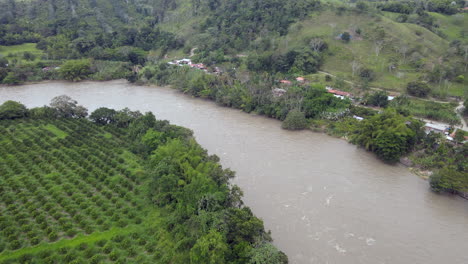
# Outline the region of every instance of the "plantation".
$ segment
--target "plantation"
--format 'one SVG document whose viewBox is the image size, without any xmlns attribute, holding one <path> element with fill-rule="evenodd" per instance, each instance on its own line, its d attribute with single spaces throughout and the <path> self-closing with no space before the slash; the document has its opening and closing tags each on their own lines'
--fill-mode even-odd
<svg viewBox="0 0 468 264">
<path fill-rule="evenodd" d="M 229 185 L 228 180 L 233 177 L 233 172 L 221 169 L 217 157 L 208 155 L 191 137 L 191 132 L 183 128 L 170 125 L 167 121 L 157 121 L 151 113 L 143 114 L 125 109 L 120 111 L 108 110 L 91 116 L 91 120 L 104 113 L 113 113 L 106 125 L 99 125 L 83 118 L 60 118 L 59 109 L 45 107 L 28 110 L 29 117 L 0 120 L 0 215 L 0 263 L 237 263 L 241 258 L 246 262 L 269 247 L 269 253 L 281 258 L 282 263 L 288 259 L 269 244 L 270 238 L 263 228 L 263 223 L 244 207 L 240 198 L 242 194 L 238 187 Z M 251 224 L 247 226 L 238 226 L 240 221 Z"/>
</svg>

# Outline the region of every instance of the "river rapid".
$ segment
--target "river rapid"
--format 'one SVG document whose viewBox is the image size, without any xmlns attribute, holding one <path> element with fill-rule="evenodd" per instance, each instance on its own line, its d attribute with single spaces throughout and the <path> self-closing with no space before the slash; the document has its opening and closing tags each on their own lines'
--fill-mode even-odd
<svg viewBox="0 0 468 264">
<path fill-rule="evenodd" d="M 54 96 L 67 94 L 91 111 L 102 106 L 117 109 L 127 107 L 133 110 L 152 111 L 158 119 L 167 119 L 172 123 L 192 129 L 197 140 L 209 153 L 218 155 L 223 165 L 237 172 L 234 182 L 243 189 L 245 202 L 257 216 L 264 220 L 266 228 L 271 230 L 275 245 L 287 254 L 291 263 L 421 263 L 428 264 L 453 263 L 468 264 L 468 201 L 456 196 L 437 195 L 430 191 L 427 181 L 419 178 L 400 165 L 390 166 L 376 159 L 374 155 L 344 141 L 322 134 L 308 131 L 294 132 L 282 130 L 280 122 L 260 116 L 248 114 L 232 109 L 220 107 L 209 101 L 191 98 L 169 88 L 138 86 L 120 80 L 107 82 L 83 82 L 79 83 L 53 82 L 7 87 L 0 87 L 0 103 L 9 100 L 19 101 L 30 107 L 47 105 Z"/>
</svg>

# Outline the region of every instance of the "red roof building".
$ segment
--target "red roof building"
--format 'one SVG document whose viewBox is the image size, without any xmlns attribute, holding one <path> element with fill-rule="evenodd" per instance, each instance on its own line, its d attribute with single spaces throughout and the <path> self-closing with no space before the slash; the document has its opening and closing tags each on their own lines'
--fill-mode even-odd
<svg viewBox="0 0 468 264">
<path fill-rule="evenodd" d="M 287 84 L 288 85 L 292 84 L 292 82 L 288 80 L 280 80 L 280 83 L 283 84 Z"/>
<path fill-rule="evenodd" d="M 328 89 L 327 92 L 337 95 L 349 97 L 351 96 L 351 94 L 347 92 L 336 90 L 332 89 Z"/>
</svg>

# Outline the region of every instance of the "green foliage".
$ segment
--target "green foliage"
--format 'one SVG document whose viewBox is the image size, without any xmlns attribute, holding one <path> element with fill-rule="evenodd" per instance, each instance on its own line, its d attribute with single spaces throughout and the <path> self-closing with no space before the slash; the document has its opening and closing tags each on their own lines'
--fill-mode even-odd
<svg viewBox="0 0 468 264">
<path fill-rule="evenodd" d="M 226 243 L 223 235 L 217 231 L 211 230 L 208 234 L 198 239 L 194 246 L 190 249 L 190 262 L 194 263 L 221 264 L 226 263 L 226 255 L 228 252 L 228 247 Z"/>
<path fill-rule="evenodd" d="M 468 173 L 465 171 L 460 171 L 453 167 L 445 167 L 431 175 L 430 180 L 430 185 L 432 190 L 439 192 L 449 192 L 453 193 L 460 192 L 468 192 Z"/>
<path fill-rule="evenodd" d="M 409 151 L 422 137 L 421 130 L 422 123 L 413 119 L 406 118 L 400 115 L 393 109 L 387 109 L 384 113 L 376 115 L 362 121 L 360 127 L 359 125 L 351 138 L 352 141 L 368 150 L 375 152 L 380 159 L 389 162 L 397 162 L 401 156 Z"/>
<path fill-rule="evenodd" d="M 364 99 L 364 103 L 367 105 L 375 106 L 380 107 L 385 107 L 387 106 L 389 102 L 388 100 L 388 96 L 387 92 L 383 91 L 377 91 L 377 92 L 367 95 Z"/>
<path fill-rule="evenodd" d="M 85 78 L 90 74 L 91 74 L 91 62 L 88 60 L 85 59 L 81 60 L 69 60 L 62 64 L 59 70 L 59 72 L 64 79 L 66 80 L 75 81 L 79 81 Z"/>
<path fill-rule="evenodd" d="M 0 105 L 0 120 L 5 119 L 9 119 L 22 118 L 27 116 L 29 112 L 27 108 L 22 104 L 18 102 L 12 101 L 7 101 Z"/>
<path fill-rule="evenodd" d="M 282 128 L 290 130 L 301 130 L 307 128 L 308 124 L 304 113 L 296 109 L 294 109 L 289 112 L 286 117 L 282 124 Z"/>
<path fill-rule="evenodd" d="M 460 121 L 454 110 L 457 105 L 456 103 L 444 103 L 434 102 L 423 100 L 413 99 L 403 96 L 399 96 L 390 102 L 390 106 L 397 109 L 401 113 L 405 115 L 412 115 L 427 118 L 432 120 L 436 120 L 448 123 L 454 125 L 459 123 Z"/>
<path fill-rule="evenodd" d="M 420 81 L 415 81 L 413 82 L 409 82 L 407 85 L 407 90 L 408 94 L 418 97 L 425 97 L 430 93 L 430 89 L 427 83 Z"/>
<path fill-rule="evenodd" d="M 52 99 L 50 105 L 51 108 L 55 109 L 57 114 L 59 117 L 70 118 L 83 118 L 87 116 L 88 115 L 87 110 L 87 109 L 82 106 L 77 104 L 77 101 L 73 100 L 73 99 L 66 95 L 60 95 L 62 96 L 57 96 Z"/>
<path fill-rule="evenodd" d="M 284 264 L 288 263 L 288 259 L 286 255 L 282 252 L 278 252 L 273 245 L 269 243 L 265 243 L 258 247 L 253 250 L 252 249 L 251 255 L 252 255 L 251 259 L 249 263 L 254 264 Z"/>
<path fill-rule="evenodd" d="M 98 124 L 104 125 L 113 123 L 117 120 L 115 120 L 115 116 L 117 113 L 114 109 L 110 109 L 105 107 L 101 107 L 93 111 L 89 117 L 92 121 Z"/>
<path fill-rule="evenodd" d="M 375 80 L 376 76 L 374 71 L 372 69 L 364 68 L 360 70 L 359 75 L 359 76 L 363 81 L 370 82 L 374 80 Z"/>
</svg>

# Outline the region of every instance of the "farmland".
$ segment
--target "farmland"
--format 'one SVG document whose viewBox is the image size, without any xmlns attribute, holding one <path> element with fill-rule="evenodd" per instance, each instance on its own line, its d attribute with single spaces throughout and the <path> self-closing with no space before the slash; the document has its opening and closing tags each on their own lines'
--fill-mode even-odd
<svg viewBox="0 0 468 264">
<path fill-rule="evenodd" d="M 254 253 L 253 242 L 263 237 L 264 245 L 268 245 L 262 222 L 251 214 L 249 209 L 242 206 L 239 195 L 229 195 L 230 190 L 227 181 L 234 174 L 228 170 L 222 170 L 215 156 L 207 156 L 205 151 L 191 139 L 189 130 L 171 125 L 166 121 L 155 120 L 153 115 L 123 110 L 115 113 L 128 117 L 124 123 L 102 125 L 103 121 L 94 115 L 95 123 L 83 118 L 62 118 L 43 114 L 48 108 L 40 108 L 30 112 L 36 117 L 0 120 L 0 199 L 0 263 L 200 263 L 215 257 L 204 255 L 200 240 L 207 243 L 215 243 L 207 239 L 214 237 L 221 250 L 216 259 L 236 259 L 238 253 L 230 252 L 231 248 L 241 243 L 244 251 Z M 247 236 L 248 244 L 237 235 L 236 216 L 247 222 L 252 221 L 255 231 Z M 221 233 L 206 223 L 200 227 L 197 218 L 225 220 L 228 231 Z M 209 199 L 211 191 L 221 200 L 219 205 Z M 213 208 L 195 207 L 205 199 Z M 161 167 L 173 166 L 172 173 L 166 175 Z M 176 165 L 187 171 L 174 174 Z M 204 182 L 203 186 L 190 191 L 200 181 Z M 220 176 L 213 181 L 207 175 Z M 179 183 L 171 187 L 166 181 Z M 227 242 L 225 237 L 234 238 Z"/>
<path fill-rule="evenodd" d="M 132 244 L 130 255 L 140 260 L 150 259 L 152 254 L 141 252 L 153 251 L 148 247 L 144 249 L 148 239 L 144 238 L 140 226 L 150 210 L 144 199 L 142 189 L 143 178 L 136 176 L 142 173 L 140 161 L 136 156 L 125 151 L 122 133 L 116 130 L 107 132 L 84 120 L 56 120 L 52 121 L 22 120 L 11 122 L 2 122 L 1 131 L 1 174 L 5 176 L 1 179 L 2 215 L 2 239 L 0 260 L 6 261 L 10 255 L 15 256 L 22 262 L 30 257 L 29 252 L 37 252 L 37 257 L 68 261 L 89 257 L 95 259 L 118 259 L 123 253 L 112 249 L 120 243 L 128 243 L 132 240 L 141 238 L 143 242 Z M 48 245 L 50 242 L 57 244 L 52 251 Z M 113 137 L 105 138 L 106 133 L 110 133 Z M 99 251 L 105 255 L 98 256 Z"/>
</svg>

